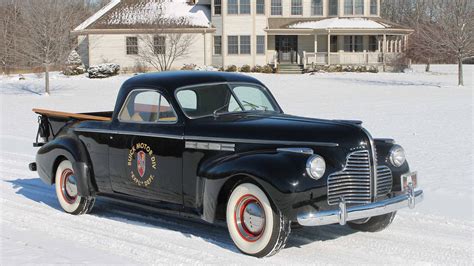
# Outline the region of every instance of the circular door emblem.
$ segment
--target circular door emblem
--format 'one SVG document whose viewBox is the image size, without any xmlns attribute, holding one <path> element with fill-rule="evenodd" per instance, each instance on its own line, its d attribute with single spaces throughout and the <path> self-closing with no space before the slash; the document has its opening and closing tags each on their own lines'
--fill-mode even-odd
<svg viewBox="0 0 474 266">
<path fill-rule="evenodd" d="M 154 174 L 157 169 L 157 161 L 152 149 L 148 144 L 144 143 L 137 143 L 129 150 L 128 159 L 127 163 L 129 168 L 131 180 L 137 185 L 143 187 L 148 187 L 152 183 L 155 178 L 155 174 Z"/>
</svg>

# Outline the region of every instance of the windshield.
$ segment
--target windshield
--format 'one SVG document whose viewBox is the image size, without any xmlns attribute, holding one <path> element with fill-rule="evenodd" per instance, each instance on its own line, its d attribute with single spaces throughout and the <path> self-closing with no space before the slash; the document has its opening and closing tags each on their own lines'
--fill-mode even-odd
<svg viewBox="0 0 474 266">
<path fill-rule="evenodd" d="M 179 90 L 176 94 L 177 99 L 184 113 L 191 118 L 195 118 L 207 116 L 216 116 L 224 113 L 245 112 L 278 112 L 279 110 L 273 99 L 269 94 L 265 88 L 255 84 L 227 83 L 222 83 L 218 84 L 208 84 L 189 87 Z"/>
</svg>

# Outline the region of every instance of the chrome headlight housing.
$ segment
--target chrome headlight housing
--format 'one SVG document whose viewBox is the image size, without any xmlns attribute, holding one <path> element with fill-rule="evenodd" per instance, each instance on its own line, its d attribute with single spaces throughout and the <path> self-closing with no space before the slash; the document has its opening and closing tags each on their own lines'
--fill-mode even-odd
<svg viewBox="0 0 474 266">
<path fill-rule="evenodd" d="M 389 153 L 389 159 L 391 164 L 396 167 L 399 167 L 405 163 L 406 159 L 405 153 L 403 148 L 402 147 L 398 145 L 394 145 L 391 149 Z"/>
<path fill-rule="evenodd" d="M 312 155 L 308 160 L 306 164 L 306 170 L 309 176 L 314 179 L 317 180 L 321 178 L 324 174 L 326 169 L 326 165 L 325 161 L 322 156 L 316 155 Z"/>
</svg>

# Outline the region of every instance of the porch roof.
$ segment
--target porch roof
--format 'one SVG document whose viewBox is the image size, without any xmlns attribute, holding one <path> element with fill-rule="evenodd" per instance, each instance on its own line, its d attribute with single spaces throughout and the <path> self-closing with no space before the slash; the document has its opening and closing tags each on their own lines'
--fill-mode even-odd
<svg viewBox="0 0 474 266">
<path fill-rule="evenodd" d="M 381 18 L 356 18 L 342 17 L 340 18 L 269 18 L 267 32 L 294 32 L 298 33 L 319 32 L 345 32 L 352 33 L 387 32 L 410 33 L 414 30 L 409 28 L 389 21 Z"/>
</svg>

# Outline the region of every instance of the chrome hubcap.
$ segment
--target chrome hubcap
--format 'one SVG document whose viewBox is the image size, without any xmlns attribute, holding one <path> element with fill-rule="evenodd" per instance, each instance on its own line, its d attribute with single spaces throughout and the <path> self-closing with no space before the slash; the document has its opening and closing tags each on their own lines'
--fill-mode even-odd
<svg viewBox="0 0 474 266">
<path fill-rule="evenodd" d="M 62 193 L 64 198 L 67 202 L 71 204 L 75 202 L 76 199 L 78 194 L 77 190 L 77 186 L 76 179 L 71 169 L 67 169 L 63 171 L 62 178 L 61 183 L 62 181 Z"/>
<path fill-rule="evenodd" d="M 265 228 L 265 213 L 261 204 L 254 196 L 250 195 L 244 195 L 238 202 L 235 209 L 235 220 L 238 231 L 242 238 L 248 241 L 252 242 L 258 240 L 262 235 Z"/>
</svg>

